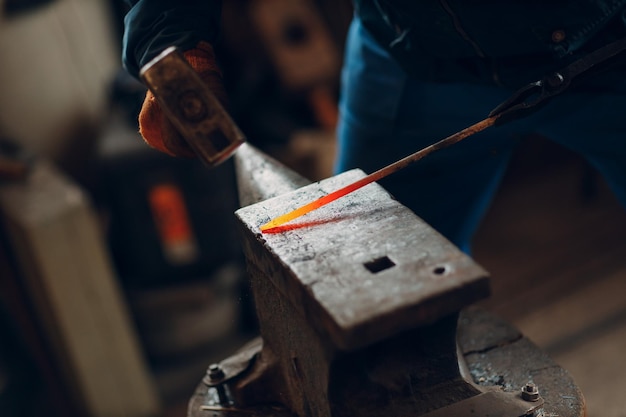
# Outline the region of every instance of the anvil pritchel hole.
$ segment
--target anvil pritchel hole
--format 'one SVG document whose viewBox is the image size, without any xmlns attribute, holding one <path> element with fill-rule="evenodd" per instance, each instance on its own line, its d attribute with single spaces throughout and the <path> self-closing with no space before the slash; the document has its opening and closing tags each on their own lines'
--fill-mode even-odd
<svg viewBox="0 0 626 417">
<path fill-rule="evenodd" d="M 388 256 L 384 256 L 363 264 L 368 270 L 374 274 L 390 268 L 396 265 Z"/>
<path fill-rule="evenodd" d="M 444 275 L 448 270 L 447 266 L 443 265 L 444 266 L 438 266 L 433 269 L 433 273 L 436 275 Z"/>
</svg>

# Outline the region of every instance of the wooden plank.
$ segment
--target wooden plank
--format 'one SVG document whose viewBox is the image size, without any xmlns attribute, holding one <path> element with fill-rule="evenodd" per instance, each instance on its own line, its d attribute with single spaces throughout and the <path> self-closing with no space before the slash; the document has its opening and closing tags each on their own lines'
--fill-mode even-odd
<svg viewBox="0 0 626 417">
<path fill-rule="evenodd" d="M 598 277 L 612 273 L 615 269 L 623 268 L 623 261 L 626 257 L 626 213 L 611 194 L 603 183 L 599 183 L 598 194 L 594 200 L 585 202 L 581 201 L 579 165 L 569 164 L 553 172 L 539 183 L 532 181 L 517 183 L 498 195 L 494 204 L 476 238 L 475 258 L 495 277 L 492 281 L 493 297 L 482 305 L 514 321 L 525 316 L 528 312 L 554 302 L 562 295 Z"/>
<path fill-rule="evenodd" d="M 599 334 L 595 332 L 594 337 L 590 337 L 573 346 L 568 350 L 555 355 L 555 359 L 558 363 L 569 371 L 584 394 L 587 401 L 588 416 L 615 417 L 623 417 L 626 407 L 625 385 L 626 377 L 626 362 L 623 357 L 626 350 L 626 320 L 622 320 L 619 324 Z"/>
<path fill-rule="evenodd" d="M 159 403 L 110 262 L 96 217 L 82 191 L 52 167 L 40 162 L 26 181 L 3 185 L 0 189 L 0 205 L 7 227 L 8 234 L 39 319 L 63 373 L 65 385 L 90 416 L 152 416 L 159 410 Z"/>
<path fill-rule="evenodd" d="M 106 23 L 109 17 L 106 13 L 107 3 L 102 1 L 61 0 L 21 15 L 3 19 L 0 28 L 0 83 L 3 93 L 0 97 L 0 122 L 5 133 L 39 154 L 56 157 L 65 150 L 68 140 L 81 133 L 80 129 L 96 125 L 101 119 L 109 99 L 109 84 L 120 64 L 115 51 L 111 29 Z"/>
<path fill-rule="evenodd" d="M 550 352 L 557 352 L 586 337 L 592 337 L 591 333 L 594 329 L 617 316 L 622 317 L 626 316 L 626 272 L 622 269 L 605 276 L 598 276 L 590 275 L 585 285 L 578 286 L 574 291 L 565 292 L 551 303 L 535 309 L 515 322 L 530 339 Z"/>
</svg>

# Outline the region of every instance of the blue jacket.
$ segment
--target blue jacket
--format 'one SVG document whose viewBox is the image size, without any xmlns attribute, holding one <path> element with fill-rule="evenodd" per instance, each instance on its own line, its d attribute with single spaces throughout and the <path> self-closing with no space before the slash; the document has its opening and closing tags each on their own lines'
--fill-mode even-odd
<svg viewBox="0 0 626 417">
<path fill-rule="evenodd" d="M 169 46 L 177 46 L 184 50 L 194 48 L 202 39 L 211 43 L 215 41 L 219 33 L 222 0 L 125 0 L 131 7 L 124 20 L 125 28 L 123 43 L 122 59 L 126 69 L 133 75 L 137 77 L 141 67 Z"/>
<path fill-rule="evenodd" d="M 355 0 L 356 9 L 365 26 L 381 44 L 385 46 L 409 74 L 426 80 L 443 81 L 487 82 L 516 87 L 538 79 L 589 52 L 611 41 L 626 37 L 625 20 L 626 0 L 519 0 L 515 1 L 481 0 Z"/>
<path fill-rule="evenodd" d="M 455 81 L 493 83 L 514 87 L 539 78 L 548 72 L 559 68 L 590 50 L 616 39 L 626 36 L 625 22 L 626 0 L 521 0 L 513 1 L 491 0 L 355 0 L 355 11 L 372 34 L 394 56 L 411 76 L 438 82 Z M 169 45 L 177 45 L 184 49 L 192 48 L 202 39 L 213 43 L 218 35 L 221 0 L 140 0 L 128 2 L 133 6 L 126 17 L 123 58 L 125 67 L 136 76 L 140 67 Z"/>
</svg>

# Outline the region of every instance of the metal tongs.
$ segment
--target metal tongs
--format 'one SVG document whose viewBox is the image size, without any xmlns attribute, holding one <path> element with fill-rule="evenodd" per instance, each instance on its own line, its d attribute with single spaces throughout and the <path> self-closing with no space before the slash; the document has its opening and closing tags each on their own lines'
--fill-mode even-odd
<svg viewBox="0 0 626 417">
<path fill-rule="evenodd" d="M 605 69 L 611 65 L 615 64 L 619 55 L 626 50 L 626 37 L 606 45 L 573 62 L 560 70 L 550 74 L 538 81 L 533 82 L 516 91 L 513 95 L 490 112 L 488 117 L 497 117 L 495 125 L 499 125 L 526 116 L 544 106 L 551 98 L 560 94 L 567 90 L 573 82 L 580 79 Z"/>
<path fill-rule="evenodd" d="M 626 38 L 598 49 L 558 71 L 536 82 L 530 83 L 516 92 L 508 99 L 493 110 L 486 119 L 482 120 L 435 143 L 417 151 L 333 192 L 275 218 L 260 226 L 260 230 L 265 233 L 275 233 L 291 229 L 285 224 L 293 220 L 334 201 L 366 185 L 379 180 L 404 168 L 422 159 L 426 156 L 438 150 L 452 145 L 491 126 L 500 125 L 507 122 L 527 115 L 537 110 L 551 98 L 564 92 L 572 83 L 575 79 L 600 69 L 615 61 L 613 58 L 617 56 L 626 49 Z"/>
</svg>

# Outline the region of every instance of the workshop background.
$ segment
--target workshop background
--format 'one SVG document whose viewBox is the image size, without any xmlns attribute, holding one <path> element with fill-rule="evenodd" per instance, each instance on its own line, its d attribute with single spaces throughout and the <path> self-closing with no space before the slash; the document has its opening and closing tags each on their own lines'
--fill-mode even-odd
<svg viewBox="0 0 626 417">
<path fill-rule="evenodd" d="M 0 204 L 0 415 L 185 416 L 187 402 L 210 362 L 224 357 L 255 334 L 255 324 L 232 213 L 238 206 L 231 162 L 211 172 L 198 162 L 169 158 L 145 146 L 136 132 L 136 117 L 145 89 L 120 68 L 123 1 L 103 0 L 5 0 L 0 2 Z M 598 174 L 581 159 L 542 138 L 531 137 L 516 156 L 494 204 L 476 238 L 474 256 L 492 275 L 493 297 L 481 305 L 511 321 L 573 375 L 587 398 L 589 417 L 626 417 L 626 211 L 619 206 Z M 224 0 L 223 35 L 218 46 L 233 116 L 252 143 L 313 181 L 331 175 L 343 39 L 352 13 L 349 0 Z"/>
</svg>

